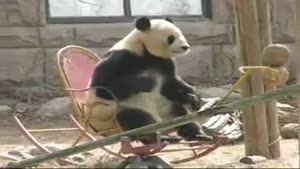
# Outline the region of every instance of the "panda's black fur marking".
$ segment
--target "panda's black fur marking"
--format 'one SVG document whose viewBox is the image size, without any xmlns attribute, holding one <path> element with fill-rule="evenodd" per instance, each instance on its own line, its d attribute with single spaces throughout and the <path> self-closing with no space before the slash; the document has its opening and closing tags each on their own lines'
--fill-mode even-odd
<svg viewBox="0 0 300 169">
<path fill-rule="evenodd" d="M 135 25 L 138 30 L 143 31 L 149 29 L 151 26 L 150 20 L 149 19 L 145 17 L 140 17 L 142 18 L 138 18 L 136 21 Z"/>
<path fill-rule="evenodd" d="M 135 55 L 135 54 L 127 50 L 121 50 L 119 51 L 111 52 L 95 69 L 93 77 L 98 77 L 92 79 L 91 84 L 92 87 L 101 86 L 109 88 L 119 100 L 122 100 L 129 97 L 134 94 L 141 92 L 150 92 L 154 85 L 154 81 L 143 77 L 136 77 L 137 73 L 141 72 L 146 65 L 148 59 L 144 59 Z M 105 99 L 112 99 L 111 95 L 105 91 L 100 89 L 96 89 L 96 95 Z"/>
<path fill-rule="evenodd" d="M 168 17 L 167 17 L 164 19 L 170 22 L 170 23 L 174 23 L 172 19 Z"/>
<path fill-rule="evenodd" d="M 101 86 L 110 90 L 120 102 L 141 93 L 148 93 L 153 91 L 158 82 L 150 76 L 139 76 L 141 73 L 153 70 L 155 70 L 163 79 L 159 93 L 159 95 L 164 96 L 165 99 L 169 100 L 171 109 L 168 113 L 171 118 L 186 115 L 188 112 L 183 105 L 190 104 L 196 99 L 191 99 L 190 94 L 195 94 L 194 89 L 176 75 L 174 61 L 170 58 L 164 58 L 152 55 L 145 48 L 142 57 L 133 52 L 126 49 L 118 49 L 116 50 L 112 50 L 107 53 L 105 58 L 96 66 L 91 82 L 91 87 Z M 121 128 L 125 131 L 141 127 L 158 122 L 152 115 L 145 111 L 145 110 L 133 107 L 133 108 L 128 107 L 117 112 L 116 118 Z M 178 134 L 187 140 L 197 139 L 195 138 L 200 133 L 198 125 L 191 123 L 176 128 Z M 112 96 L 104 90 L 96 89 L 96 96 L 104 99 L 113 100 Z M 154 133 L 138 139 L 146 144 L 152 143 L 157 140 Z M 147 26 L 147 22 L 142 19 L 140 25 L 135 25 L 141 29 L 145 29 Z M 195 109 L 199 109 L 201 104 L 196 101 L 194 105 Z"/>
</svg>

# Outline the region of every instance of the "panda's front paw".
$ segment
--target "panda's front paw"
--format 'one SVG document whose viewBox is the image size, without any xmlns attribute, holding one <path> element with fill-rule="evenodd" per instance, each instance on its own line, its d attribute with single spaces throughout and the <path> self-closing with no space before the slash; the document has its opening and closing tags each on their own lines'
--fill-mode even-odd
<svg viewBox="0 0 300 169">
<path fill-rule="evenodd" d="M 196 111 L 200 109 L 201 107 L 201 98 L 198 94 L 194 93 L 189 93 L 188 96 L 188 102 L 191 108 L 191 109 Z"/>
</svg>

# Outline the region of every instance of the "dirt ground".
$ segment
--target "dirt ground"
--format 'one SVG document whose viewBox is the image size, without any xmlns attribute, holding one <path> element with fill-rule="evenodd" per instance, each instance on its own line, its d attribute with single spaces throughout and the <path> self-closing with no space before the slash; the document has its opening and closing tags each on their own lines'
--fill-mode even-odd
<svg viewBox="0 0 300 169">
<path fill-rule="evenodd" d="M 239 159 L 243 157 L 244 153 L 244 147 L 242 143 L 234 145 L 223 146 L 210 154 L 198 160 L 173 166 L 177 168 L 191 167 L 208 168 L 222 168 L 226 167 L 233 168 L 260 168 L 264 167 L 285 168 L 293 168 L 297 167 L 297 154 L 298 146 L 296 138 L 289 140 L 281 140 L 282 159 L 276 160 L 271 160 L 253 165 L 246 165 L 239 162 Z M 16 126 L 16 124 L 12 117 L 8 118 L 6 115 L 5 121 L 0 123 L 0 153 L 15 150 L 27 150 L 32 149 L 33 146 L 21 135 Z M 48 133 L 36 135 L 37 137 L 42 143 L 62 147 L 68 146 L 76 137 L 76 133 L 64 132 L 58 133 Z M 86 158 L 86 167 L 99 167 L 104 168 L 116 166 L 121 161 L 109 156 L 99 149 L 91 152 Z M 57 119 L 50 119 L 49 122 L 45 122 L 41 123 L 39 120 L 27 118 L 25 118 L 26 125 L 30 128 L 41 128 L 45 127 L 49 124 L 56 127 L 72 127 L 69 121 L 57 121 Z M 160 157 L 166 161 L 170 161 L 191 155 L 191 152 L 182 152 L 178 153 L 170 153 L 160 154 Z M 0 157 L 0 167 L 6 166 L 11 160 Z M 40 165 L 46 167 L 60 168 L 62 167 L 49 163 Z M 118 149 L 119 145 L 112 145 L 109 149 Z M 0 117 L 1 120 L 5 117 Z"/>
</svg>

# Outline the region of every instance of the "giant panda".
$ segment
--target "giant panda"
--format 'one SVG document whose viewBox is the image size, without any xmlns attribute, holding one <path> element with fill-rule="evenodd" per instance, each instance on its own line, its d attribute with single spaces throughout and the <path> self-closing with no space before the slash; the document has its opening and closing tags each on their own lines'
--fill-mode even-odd
<svg viewBox="0 0 300 169">
<path fill-rule="evenodd" d="M 87 92 L 86 102 L 92 104 L 98 102 L 108 101 L 107 104 L 99 104 L 90 109 L 91 113 L 90 123 L 93 128 L 98 131 L 102 131 L 112 129 L 117 125 L 122 131 L 126 131 L 187 114 L 188 110 L 184 106 L 191 106 L 195 110 L 199 110 L 201 98 L 196 93 L 193 87 L 188 84 L 177 75 L 173 58 L 178 55 L 186 55 L 190 50 L 190 46 L 182 32 L 173 22 L 170 18 L 160 19 L 150 19 L 146 17 L 141 17 L 135 20 L 135 28 L 127 35 L 106 52 L 104 59 L 96 65 L 91 79 L 90 86 L 92 89 Z M 195 123 L 190 123 L 176 128 L 177 134 L 186 140 L 195 140 L 199 134 L 199 126 Z M 155 133 L 137 139 L 145 144 L 150 144 L 157 140 Z M 118 107 L 111 106 L 115 98 L 118 100 Z M 108 90 L 104 90 L 100 87 L 102 87 Z"/>
</svg>

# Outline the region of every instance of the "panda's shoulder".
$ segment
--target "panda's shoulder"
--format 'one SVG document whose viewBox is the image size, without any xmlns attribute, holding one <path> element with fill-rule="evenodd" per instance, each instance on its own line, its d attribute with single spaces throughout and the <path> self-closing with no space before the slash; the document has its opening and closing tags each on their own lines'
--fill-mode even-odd
<svg viewBox="0 0 300 169">
<path fill-rule="evenodd" d="M 165 70 L 165 71 L 170 72 L 174 72 L 175 68 L 175 63 L 173 59 L 161 59 L 161 61 L 159 65 L 159 66 Z"/>
<path fill-rule="evenodd" d="M 164 63 L 166 65 L 171 67 L 175 67 L 175 63 L 173 59 L 163 59 L 165 60 Z"/>
<path fill-rule="evenodd" d="M 128 50 L 123 49 L 121 50 L 114 50 L 106 52 L 103 58 L 102 63 L 119 64 L 117 63 L 121 64 L 134 63 L 140 61 L 139 56 L 138 56 L 134 53 Z"/>
<path fill-rule="evenodd" d="M 125 49 L 118 49 L 120 50 L 115 50 L 107 51 L 105 54 L 105 58 L 110 58 L 114 60 L 125 59 L 123 60 L 128 59 L 136 59 L 137 57 L 137 55 L 133 52 L 129 50 Z"/>
</svg>

